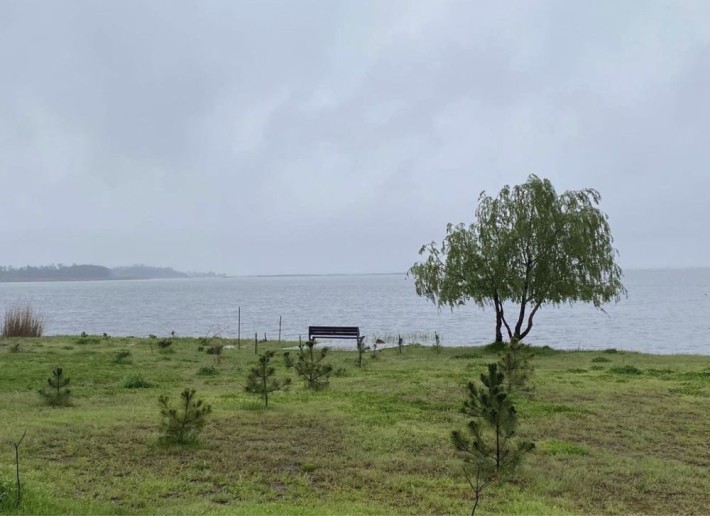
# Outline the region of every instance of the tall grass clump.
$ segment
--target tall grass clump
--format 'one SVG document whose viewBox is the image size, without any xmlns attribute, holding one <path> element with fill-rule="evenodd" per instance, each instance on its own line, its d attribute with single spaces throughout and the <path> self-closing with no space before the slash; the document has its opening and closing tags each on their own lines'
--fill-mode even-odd
<svg viewBox="0 0 710 516">
<path fill-rule="evenodd" d="M 30 303 L 16 303 L 6 308 L 5 313 L 2 330 L 2 337 L 41 337 L 44 331 L 45 321 L 43 315 L 35 310 Z"/>
</svg>

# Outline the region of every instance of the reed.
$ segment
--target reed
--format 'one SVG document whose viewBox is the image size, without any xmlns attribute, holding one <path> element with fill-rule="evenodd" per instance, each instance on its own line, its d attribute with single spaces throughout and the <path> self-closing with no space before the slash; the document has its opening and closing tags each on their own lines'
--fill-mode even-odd
<svg viewBox="0 0 710 516">
<path fill-rule="evenodd" d="M 6 308 L 2 329 L 2 337 L 41 337 L 43 333 L 45 325 L 44 316 L 35 310 L 30 303 L 17 303 Z"/>
</svg>

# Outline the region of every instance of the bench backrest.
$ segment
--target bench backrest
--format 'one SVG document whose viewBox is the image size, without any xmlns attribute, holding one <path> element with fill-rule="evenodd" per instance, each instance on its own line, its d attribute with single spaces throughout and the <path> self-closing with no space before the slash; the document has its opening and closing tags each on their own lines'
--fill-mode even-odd
<svg viewBox="0 0 710 516">
<path fill-rule="evenodd" d="M 309 340 L 317 337 L 322 338 L 347 339 L 359 339 L 360 337 L 359 327 L 329 326 L 309 326 L 308 330 Z"/>
</svg>

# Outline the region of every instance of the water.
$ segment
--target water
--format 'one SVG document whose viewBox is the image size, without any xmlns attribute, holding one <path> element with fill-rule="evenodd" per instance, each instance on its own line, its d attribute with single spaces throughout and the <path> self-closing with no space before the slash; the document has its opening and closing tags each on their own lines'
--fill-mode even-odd
<svg viewBox="0 0 710 516">
<path fill-rule="evenodd" d="M 415 294 L 412 280 L 400 275 L 263 277 L 130 281 L 31 283 L 0 283 L 0 311 L 17 300 L 28 301 L 46 317 L 46 334 L 106 333 L 116 336 L 166 335 L 173 331 L 182 336 L 201 336 L 216 332 L 225 337 L 237 337 L 238 307 L 241 307 L 241 337 L 253 340 L 255 333 L 276 340 L 282 317 L 282 338 L 293 340 L 306 335 L 308 325 L 358 325 L 371 343 L 378 336 L 390 341 L 401 334 L 407 342 L 432 343 L 434 332 L 438 332 L 443 345 L 478 345 L 488 343 L 493 339 L 494 311 L 469 305 L 451 311 L 445 308 L 439 312 L 434 305 Z M 617 304 L 606 305 L 604 313 L 586 305 L 542 308 L 535 319 L 535 326 L 525 342 L 548 345 L 561 349 L 601 349 L 613 347 L 652 353 L 681 353 L 710 354 L 710 269 L 628 271 L 624 281 L 630 296 Z"/>
</svg>

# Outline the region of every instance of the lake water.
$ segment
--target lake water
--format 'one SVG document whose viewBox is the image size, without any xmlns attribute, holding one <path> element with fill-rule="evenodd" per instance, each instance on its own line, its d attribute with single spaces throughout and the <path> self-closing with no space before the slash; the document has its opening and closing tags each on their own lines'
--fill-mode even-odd
<svg viewBox="0 0 710 516">
<path fill-rule="evenodd" d="M 416 295 L 412 279 L 400 275 L 261 277 L 128 281 L 32 283 L 0 283 L 0 310 L 19 300 L 28 301 L 45 315 L 47 334 L 107 333 L 116 336 L 168 335 L 172 330 L 181 336 L 202 336 L 215 331 L 226 337 L 236 337 L 238 333 L 238 311 L 241 306 L 241 338 L 253 340 L 255 332 L 272 340 L 278 337 L 280 316 L 282 321 L 282 338 L 292 340 L 306 334 L 308 325 L 358 325 L 370 342 L 379 336 L 391 343 L 400 333 L 407 342 L 432 343 L 435 330 L 440 334 L 442 345 L 478 345 L 491 342 L 494 331 L 494 313 L 492 309 L 481 310 L 473 305 L 438 311 L 433 304 Z M 603 313 L 587 305 L 542 308 L 535 319 L 535 326 L 525 342 L 565 349 L 602 349 L 611 347 L 654 353 L 679 353 L 710 354 L 710 269 L 628 271 L 623 279 L 630 295 L 619 303 L 607 305 Z M 355 345 L 343 340 L 345 346 Z"/>
</svg>

